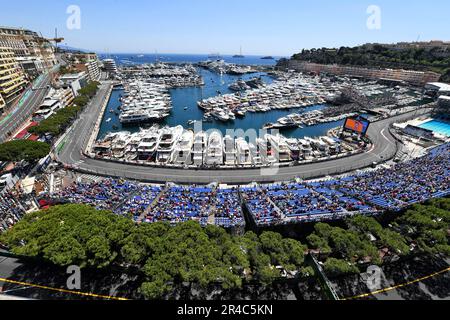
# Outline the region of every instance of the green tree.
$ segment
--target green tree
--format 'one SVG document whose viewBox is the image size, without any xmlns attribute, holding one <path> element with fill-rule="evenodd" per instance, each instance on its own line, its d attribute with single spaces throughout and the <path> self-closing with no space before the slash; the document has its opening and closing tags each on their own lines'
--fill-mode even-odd
<svg viewBox="0 0 450 320">
<path fill-rule="evenodd" d="M 118 216 L 106 211 L 98 211 L 91 207 L 83 205 L 62 205 L 27 215 L 12 229 L 1 235 L 0 241 L 5 244 L 16 254 L 44 258 L 59 266 L 66 266 L 74 264 L 84 267 L 90 267 L 103 268 L 111 264 L 117 258 L 119 245 L 132 230 L 123 231 L 123 233 L 112 233 L 111 230 L 119 230 L 129 223 L 128 219 Z"/>
<path fill-rule="evenodd" d="M 50 151 L 50 146 L 45 143 L 27 140 L 15 140 L 0 144 L 0 161 L 7 161 L 18 162 L 24 160 L 31 163 L 34 163 L 48 155 Z"/>
<path fill-rule="evenodd" d="M 337 259 L 333 258 L 328 258 L 324 265 L 324 269 L 327 274 L 327 275 L 334 276 L 338 276 L 351 274 L 355 274 L 359 273 L 359 269 L 354 265 L 344 260 Z"/>
</svg>

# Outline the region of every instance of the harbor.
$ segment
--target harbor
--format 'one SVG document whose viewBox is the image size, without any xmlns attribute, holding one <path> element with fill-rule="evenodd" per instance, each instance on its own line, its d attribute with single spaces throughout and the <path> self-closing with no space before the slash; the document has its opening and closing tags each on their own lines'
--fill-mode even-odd
<svg viewBox="0 0 450 320">
<path fill-rule="evenodd" d="M 288 138 L 278 133 L 266 134 L 254 139 L 227 135 L 223 137 L 219 131 L 208 132 L 185 129 L 181 126 L 171 127 L 162 127 L 154 125 L 150 128 L 133 133 L 124 131 L 109 134 L 103 139 L 94 144 L 90 153 L 95 158 L 141 165 L 154 165 L 193 168 L 214 168 L 259 167 L 287 164 L 295 164 L 310 163 L 315 161 L 335 159 L 355 154 L 363 151 L 371 145 L 368 141 L 364 141 L 355 135 L 325 136 L 312 138 L 307 136 L 303 139 Z"/>
<path fill-rule="evenodd" d="M 361 116 L 369 120 L 378 120 L 404 112 L 412 111 L 424 101 L 419 92 L 399 86 L 393 87 L 371 81 L 345 77 L 333 77 L 277 71 L 269 74 L 255 71 L 252 66 L 237 65 L 219 60 L 209 60 L 205 62 L 172 64 L 159 62 L 139 65 L 122 66 L 116 77 L 118 85 L 111 95 L 96 142 L 87 153 L 94 158 L 133 164 L 191 168 L 228 168 L 247 167 L 252 168 L 280 165 L 295 165 L 338 158 L 363 152 L 370 146 L 371 142 L 357 135 L 331 134 L 339 132 L 347 118 Z M 232 68 L 236 68 L 244 72 L 229 72 Z"/>
<path fill-rule="evenodd" d="M 242 76 L 222 75 L 206 70 L 200 69 L 199 73 L 205 82 L 205 86 L 197 87 L 177 88 L 168 90 L 171 100 L 172 111 L 169 116 L 160 122 L 160 125 L 174 127 L 181 125 L 186 128 L 193 128 L 196 122 L 202 123 L 203 130 L 218 129 L 224 136 L 229 128 L 240 128 L 244 131 L 254 129 L 262 129 L 266 123 L 273 122 L 280 118 L 287 116 L 292 113 L 296 109 L 277 109 L 266 112 L 247 112 L 244 118 L 238 117 L 232 122 L 225 122 L 213 119 L 207 122 L 203 122 L 205 113 L 198 106 L 198 101 L 211 97 L 215 97 L 220 93 L 232 95 L 233 91 L 229 89 L 230 85 L 241 79 L 248 81 L 257 77 L 262 79 L 266 85 L 273 83 L 274 79 L 270 76 L 264 73 L 252 74 Z M 120 87 L 112 92 L 106 111 L 103 117 L 98 139 L 103 139 L 109 132 L 118 132 L 123 131 L 138 132 L 142 126 L 138 125 L 123 125 L 120 121 L 120 117 L 122 102 L 120 101 L 124 94 L 124 89 Z M 288 128 L 282 132 L 288 137 L 292 137 L 301 138 L 305 136 L 314 136 L 325 135 L 328 130 L 334 127 L 342 125 L 344 121 L 340 121 L 320 125 L 302 130 L 297 130 Z M 327 105 L 314 105 L 301 110 L 305 112 L 324 109 Z"/>
</svg>

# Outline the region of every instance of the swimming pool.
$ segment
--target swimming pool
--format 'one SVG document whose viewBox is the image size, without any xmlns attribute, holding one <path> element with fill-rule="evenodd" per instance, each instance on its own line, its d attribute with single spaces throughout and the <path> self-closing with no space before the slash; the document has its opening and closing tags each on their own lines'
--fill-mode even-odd
<svg viewBox="0 0 450 320">
<path fill-rule="evenodd" d="M 442 121 L 436 120 L 431 120 L 431 121 L 424 123 L 418 127 L 430 130 L 431 130 L 436 133 L 442 134 L 447 136 L 450 137 L 450 123 Z"/>
</svg>

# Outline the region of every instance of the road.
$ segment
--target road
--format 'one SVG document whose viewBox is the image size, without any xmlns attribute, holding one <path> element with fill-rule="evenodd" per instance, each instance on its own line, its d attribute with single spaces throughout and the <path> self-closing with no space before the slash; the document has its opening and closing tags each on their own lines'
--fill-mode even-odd
<svg viewBox="0 0 450 320">
<path fill-rule="evenodd" d="M 39 106 L 42 102 L 46 95 L 48 91 L 47 89 L 39 89 L 37 90 L 32 90 L 31 93 L 26 100 L 22 104 L 17 106 L 12 110 L 9 113 L 4 119 L 0 121 L 0 142 L 3 142 L 11 138 L 8 134 L 13 133 L 17 130 L 30 118 L 32 114 Z M 48 74 L 44 74 L 42 80 L 39 84 L 39 88 L 46 88 L 50 83 L 52 77 Z"/>
<path fill-rule="evenodd" d="M 100 112 L 101 104 L 107 92 L 108 85 L 105 81 L 101 86 L 98 94 L 82 115 L 80 120 L 74 126 L 58 156 L 59 160 L 63 163 L 75 167 L 76 171 L 111 177 L 116 177 L 155 183 L 168 182 L 187 184 L 207 184 L 213 182 L 232 184 L 246 184 L 254 182 L 266 183 L 293 180 L 294 178 L 309 179 L 323 177 L 329 175 L 348 172 L 370 166 L 374 162 L 382 162 L 391 158 L 395 155 L 397 148 L 394 137 L 389 133 L 389 127 L 392 123 L 406 120 L 418 116 L 416 112 L 401 115 L 378 122 L 372 123 L 367 134 L 373 142 L 373 148 L 365 153 L 330 161 L 308 164 L 300 166 L 264 169 L 203 170 L 149 167 L 110 162 L 85 157 L 81 152 L 86 144 L 95 122 Z"/>
</svg>

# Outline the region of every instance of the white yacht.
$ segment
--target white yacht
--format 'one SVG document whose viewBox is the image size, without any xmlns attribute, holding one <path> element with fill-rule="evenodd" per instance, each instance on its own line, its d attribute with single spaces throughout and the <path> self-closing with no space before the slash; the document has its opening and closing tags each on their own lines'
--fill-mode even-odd
<svg viewBox="0 0 450 320">
<path fill-rule="evenodd" d="M 193 150 L 192 155 L 192 160 L 193 164 L 199 166 L 199 165 L 203 165 L 204 163 L 205 154 L 207 146 L 207 135 L 205 132 L 201 131 L 196 134 L 194 138 Z"/>
<path fill-rule="evenodd" d="M 119 107 L 122 112 L 119 119 L 122 124 L 130 124 L 152 122 L 157 122 L 169 116 L 171 108 L 172 108 L 170 95 L 165 86 L 163 85 L 136 80 L 124 84 L 125 93 L 121 99 L 122 105 Z"/>
<path fill-rule="evenodd" d="M 275 156 L 275 153 L 270 141 L 268 141 L 267 136 L 267 135 L 262 138 L 260 138 L 256 139 L 256 143 L 258 148 L 259 148 L 259 153 L 264 164 L 273 164 L 278 162 Z"/>
<path fill-rule="evenodd" d="M 176 143 L 175 149 L 172 156 L 172 160 L 171 162 L 178 165 L 188 165 L 190 164 L 192 149 L 194 142 L 194 134 L 192 130 L 185 130 L 177 144 Z"/>
<path fill-rule="evenodd" d="M 258 148 L 253 143 L 249 143 L 249 147 L 252 158 L 252 161 L 253 165 L 257 166 L 261 166 L 263 164 Z"/>
<path fill-rule="evenodd" d="M 208 145 L 206 154 L 205 159 L 205 164 L 208 165 L 223 165 L 224 161 L 223 152 L 224 145 L 222 135 L 218 132 L 214 132 L 210 134 L 208 141 Z"/>
<path fill-rule="evenodd" d="M 111 145 L 112 158 L 121 159 L 125 156 L 125 150 L 127 146 L 128 142 L 127 137 L 128 139 L 129 133 L 125 132 L 122 132 L 117 135 L 113 141 Z"/>
<path fill-rule="evenodd" d="M 273 148 L 275 157 L 277 158 L 278 162 L 282 163 L 283 162 L 288 162 L 292 160 L 291 157 L 291 152 L 287 144 L 282 136 L 278 134 L 279 135 L 267 135 L 267 140 L 270 141 Z"/>
<path fill-rule="evenodd" d="M 236 153 L 235 142 L 233 138 L 231 136 L 227 135 L 224 139 L 224 145 L 225 165 L 229 166 L 233 166 L 236 165 Z"/>
<path fill-rule="evenodd" d="M 306 137 L 305 140 L 306 140 L 311 143 L 312 148 L 322 155 L 323 156 L 328 154 L 329 147 L 328 146 L 326 143 L 319 139 L 315 139 Z"/>
<path fill-rule="evenodd" d="M 152 132 L 145 134 L 142 139 L 138 146 L 137 151 L 137 155 L 139 160 L 152 161 L 155 159 L 156 152 L 158 145 L 160 137 L 159 133 L 155 132 Z"/>
<path fill-rule="evenodd" d="M 321 140 L 328 145 L 330 154 L 333 155 L 340 153 L 340 145 L 339 141 L 327 136 L 323 136 L 322 138 L 321 136 Z"/>
<path fill-rule="evenodd" d="M 220 109 L 215 109 L 211 114 L 217 119 L 225 122 L 230 120 L 230 118 L 229 113 L 226 112 Z"/>
<path fill-rule="evenodd" d="M 125 160 L 128 161 L 132 161 L 136 160 L 137 157 L 138 147 L 143 137 L 143 132 L 141 131 L 142 132 L 132 134 L 130 135 L 127 146 L 125 150 Z"/>
<path fill-rule="evenodd" d="M 237 161 L 237 165 L 252 165 L 252 159 L 250 151 L 249 145 L 245 139 L 241 137 L 236 140 Z"/>
<path fill-rule="evenodd" d="M 156 162 L 160 164 L 168 164 L 171 159 L 173 151 L 174 153 L 175 146 L 178 141 L 181 137 L 183 132 L 183 126 L 178 126 L 174 128 L 164 128 L 161 133 L 160 138 L 159 144 L 157 150 L 157 157 Z"/>
<path fill-rule="evenodd" d="M 170 115 L 170 113 L 166 112 L 151 111 L 142 109 L 135 109 L 137 110 L 132 110 L 122 113 L 119 117 L 120 122 L 125 125 L 130 124 L 145 123 L 152 122 L 156 122 L 162 120 Z"/>
<path fill-rule="evenodd" d="M 312 155 L 312 148 L 310 144 L 307 140 L 303 139 L 300 139 L 298 140 L 301 154 L 303 158 L 307 160 L 311 159 Z"/>
<path fill-rule="evenodd" d="M 300 149 L 299 144 L 297 139 L 293 138 L 286 138 L 285 141 L 288 146 L 291 152 L 290 155 L 292 160 L 297 161 L 300 159 Z"/>
</svg>

